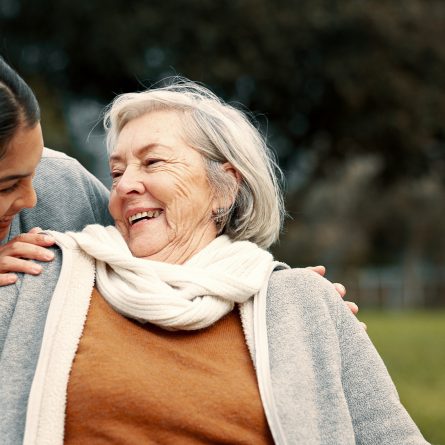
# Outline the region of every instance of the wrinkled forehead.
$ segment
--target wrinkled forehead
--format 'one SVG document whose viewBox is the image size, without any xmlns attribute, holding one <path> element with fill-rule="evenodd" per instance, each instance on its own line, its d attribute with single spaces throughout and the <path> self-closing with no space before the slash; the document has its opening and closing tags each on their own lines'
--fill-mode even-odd
<svg viewBox="0 0 445 445">
<path fill-rule="evenodd" d="M 197 154 L 200 158 L 206 158 L 205 154 L 193 144 L 189 142 L 189 138 L 187 138 L 183 123 L 178 113 L 172 112 L 152 112 L 140 116 L 128 122 L 122 130 L 118 138 L 114 149 L 109 158 L 110 165 L 120 164 L 124 164 L 135 161 L 139 162 L 148 155 L 162 159 L 170 159 L 187 160 L 195 159 Z"/>
<path fill-rule="evenodd" d="M 116 133 L 114 144 L 111 148 L 110 157 L 117 152 L 124 152 L 130 149 L 137 149 L 150 144 L 159 143 L 170 140 L 181 140 L 187 143 L 188 139 L 186 128 L 190 121 L 190 116 L 182 110 L 166 108 L 161 108 L 138 113 L 133 112 L 124 113 L 119 126 L 120 129 Z"/>
</svg>

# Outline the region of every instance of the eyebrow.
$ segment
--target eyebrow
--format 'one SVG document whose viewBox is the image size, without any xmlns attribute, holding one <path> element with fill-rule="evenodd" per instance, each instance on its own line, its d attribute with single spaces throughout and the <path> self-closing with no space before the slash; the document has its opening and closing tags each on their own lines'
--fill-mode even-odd
<svg viewBox="0 0 445 445">
<path fill-rule="evenodd" d="M 162 144 L 156 143 L 153 143 L 146 145 L 136 149 L 136 156 L 140 156 L 151 149 L 159 147 L 170 149 L 172 148 L 170 147 Z M 111 154 L 109 160 L 110 163 L 115 162 L 122 162 L 123 158 L 118 154 Z"/>
<path fill-rule="evenodd" d="M 0 178 L 0 183 L 6 182 L 14 180 L 26 178 L 32 175 L 30 174 L 23 174 L 19 175 L 15 174 L 17 175 L 12 175 Z"/>
</svg>

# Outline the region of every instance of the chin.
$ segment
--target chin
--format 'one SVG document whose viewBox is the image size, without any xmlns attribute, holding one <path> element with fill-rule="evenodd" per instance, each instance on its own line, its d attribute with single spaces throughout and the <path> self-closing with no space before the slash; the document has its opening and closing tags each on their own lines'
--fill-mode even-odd
<svg viewBox="0 0 445 445">
<path fill-rule="evenodd" d="M 148 258 L 154 255 L 155 255 L 156 252 L 152 249 L 146 248 L 148 247 L 144 245 L 140 242 L 136 243 L 131 243 L 130 241 L 129 248 L 130 250 L 133 255 L 134 256 L 138 258 Z"/>
</svg>

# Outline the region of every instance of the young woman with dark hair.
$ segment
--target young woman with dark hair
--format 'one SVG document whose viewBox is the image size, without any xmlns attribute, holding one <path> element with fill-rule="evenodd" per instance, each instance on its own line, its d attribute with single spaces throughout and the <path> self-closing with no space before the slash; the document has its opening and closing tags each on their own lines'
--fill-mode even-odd
<svg viewBox="0 0 445 445">
<path fill-rule="evenodd" d="M 54 228 L 61 231 L 80 230 L 87 224 L 98 223 L 106 225 L 112 221 L 108 213 L 108 190 L 75 160 L 62 153 L 44 148 L 38 102 L 32 90 L 22 78 L 0 56 L 0 286 L 16 283 L 17 278 L 16 271 L 35 275 L 40 273 L 42 266 L 30 260 L 47 261 L 53 259 L 53 254 L 45 248 L 53 244 L 53 240 L 38 233 L 41 229 L 33 227 Z"/>
</svg>

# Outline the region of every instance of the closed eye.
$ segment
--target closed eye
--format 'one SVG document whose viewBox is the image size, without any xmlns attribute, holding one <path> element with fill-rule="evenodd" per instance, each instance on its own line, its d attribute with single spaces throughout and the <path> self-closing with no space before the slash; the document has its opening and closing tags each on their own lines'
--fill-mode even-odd
<svg viewBox="0 0 445 445">
<path fill-rule="evenodd" d="M 17 182 L 12 185 L 12 186 L 0 190 L 0 193 L 5 194 L 11 193 L 16 190 L 19 186 L 19 182 Z"/>
<path fill-rule="evenodd" d="M 154 165 L 158 163 L 162 162 L 162 159 L 159 159 L 155 158 L 153 159 L 149 159 L 145 160 L 144 164 L 146 165 L 144 166 L 149 166 Z"/>
<path fill-rule="evenodd" d="M 120 171 L 113 171 L 109 173 L 112 179 L 112 183 L 113 185 L 116 184 L 119 179 L 122 175 L 122 172 Z"/>
</svg>

